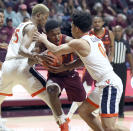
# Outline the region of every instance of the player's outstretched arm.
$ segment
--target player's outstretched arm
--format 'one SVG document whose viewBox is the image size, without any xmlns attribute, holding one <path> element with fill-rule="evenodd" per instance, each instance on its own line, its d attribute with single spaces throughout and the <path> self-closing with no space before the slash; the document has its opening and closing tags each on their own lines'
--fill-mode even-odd
<svg viewBox="0 0 133 131">
<path fill-rule="evenodd" d="M 38 42 L 42 42 L 47 48 L 49 50 L 57 55 L 69 54 L 70 53 L 74 52 L 73 48 L 69 46 L 69 43 L 64 44 L 59 46 L 56 46 L 56 45 L 52 43 L 47 40 L 47 36 L 43 33 L 41 34 L 38 32 L 37 31 L 34 35 L 33 40 L 34 40 Z"/>
<path fill-rule="evenodd" d="M 80 39 L 74 39 L 67 43 L 59 46 L 57 46 L 54 44 L 48 41 L 47 38 L 46 34 L 42 33 L 41 35 L 39 32 L 36 32 L 33 37 L 33 41 L 34 40 L 38 42 L 42 42 L 48 49 L 49 50 L 57 55 L 60 55 L 58 56 L 62 55 L 76 52 L 78 54 L 84 57 L 88 55 L 90 51 L 90 45 L 86 40 Z"/>
<path fill-rule="evenodd" d="M 81 60 L 79 58 L 73 61 L 68 63 L 62 64 L 61 65 L 56 67 L 54 66 L 49 66 L 49 68 L 50 72 L 57 73 L 59 73 L 65 71 L 72 70 L 79 67 L 84 66 Z"/>
</svg>

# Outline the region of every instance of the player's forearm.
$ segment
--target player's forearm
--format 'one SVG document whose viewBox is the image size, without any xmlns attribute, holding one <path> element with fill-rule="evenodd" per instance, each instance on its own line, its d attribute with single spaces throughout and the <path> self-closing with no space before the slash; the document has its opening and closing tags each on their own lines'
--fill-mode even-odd
<svg viewBox="0 0 133 131">
<path fill-rule="evenodd" d="M 112 46 L 110 50 L 112 51 L 110 51 L 110 55 L 113 59 L 114 55 L 114 46 Z"/>
<path fill-rule="evenodd" d="M 75 60 L 75 61 L 67 63 L 66 65 L 65 63 L 65 67 L 68 69 L 66 70 L 72 70 L 79 67 L 84 66 L 83 62 L 78 58 L 78 59 Z"/>
<path fill-rule="evenodd" d="M 42 41 L 43 43 L 46 47 L 46 48 L 52 52 L 56 52 L 57 50 L 57 46 L 54 44 L 45 39 Z"/>
<path fill-rule="evenodd" d="M 111 59 L 115 58 L 114 57 L 114 37 L 113 32 L 109 30 L 109 35 L 111 40 L 110 51 L 110 55 Z M 112 59 L 111 61 L 112 63 Z"/>
<path fill-rule="evenodd" d="M 114 57 L 114 47 L 111 47 L 110 49 L 109 56 L 108 57 L 110 62 L 112 62 L 112 61 Z"/>
<path fill-rule="evenodd" d="M 23 46 L 21 46 L 19 50 L 19 54 L 23 56 L 28 58 L 32 58 L 33 56 L 33 54 L 32 53 L 27 50 L 29 49 L 27 49 Z"/>
</svg>

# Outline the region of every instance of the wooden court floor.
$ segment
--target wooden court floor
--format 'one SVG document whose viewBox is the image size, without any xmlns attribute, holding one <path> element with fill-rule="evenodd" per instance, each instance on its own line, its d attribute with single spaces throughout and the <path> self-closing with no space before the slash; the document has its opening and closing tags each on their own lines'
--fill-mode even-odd
<svg viewBox="0 0 133 131">
<path fill-rule="evenodd" d="M 35 117 L 24 117 L 10 118 L 6 118 L 6 126 L 14 130 L 15 131 L 60 131 L 52 116 L 37 116 Z M 92 131 L 83 120 L 82 121 L 78 115 L 74 115 L 69 125 L 70 125 L 70 131 Z M 118 119 L 118 124 L 120 125 L 124 125 L 130 129 L 130 131 L 133 131 L 133 111 L 127 111 L 129 112 L 125 112 L 125 118 L 123 119 Z"/>
</svg>

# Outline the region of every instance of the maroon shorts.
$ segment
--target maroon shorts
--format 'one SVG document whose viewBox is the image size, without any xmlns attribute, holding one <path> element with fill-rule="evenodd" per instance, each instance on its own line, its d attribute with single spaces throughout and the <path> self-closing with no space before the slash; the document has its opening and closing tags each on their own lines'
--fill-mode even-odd
<svg viewBox="0 0 133 131">
<path fill-rule="evenodd" d="M 86 96 L 86 93 L 84 89 L 80 78 L 78 73 L 76 72 L 73 73 L 73 74 L 62 77 L 50 76 L 49 76 L 47 81 L 50 80 L 52 80 L 53 83 L 57 83 L 60 87 L 62 91 L 63 88 L 65 88 L 68 98 L 69 101 L 73 101 L 80 102 L 84 100 L 85 100 Z"/>
</svg>

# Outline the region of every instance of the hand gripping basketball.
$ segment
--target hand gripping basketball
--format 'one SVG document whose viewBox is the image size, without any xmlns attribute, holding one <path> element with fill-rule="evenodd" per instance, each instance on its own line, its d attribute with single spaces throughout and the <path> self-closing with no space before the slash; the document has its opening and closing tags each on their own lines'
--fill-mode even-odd
<svg viewBox="0 0 133 131">
<path fill-rule="evenodd" d="M 46 51 L 47 55 L 53 58 L 52 61 L 46 63 L 46 61 L 44 61 L 42 62 L 44 67 L 44 68 L 48 68 L 48 65 L 57 67 L 61 65 L 62 63 L 62 56 L 57 56 L 52 53 L 53 52 L 47 51 L 47 53 Z"/>
</svg>

